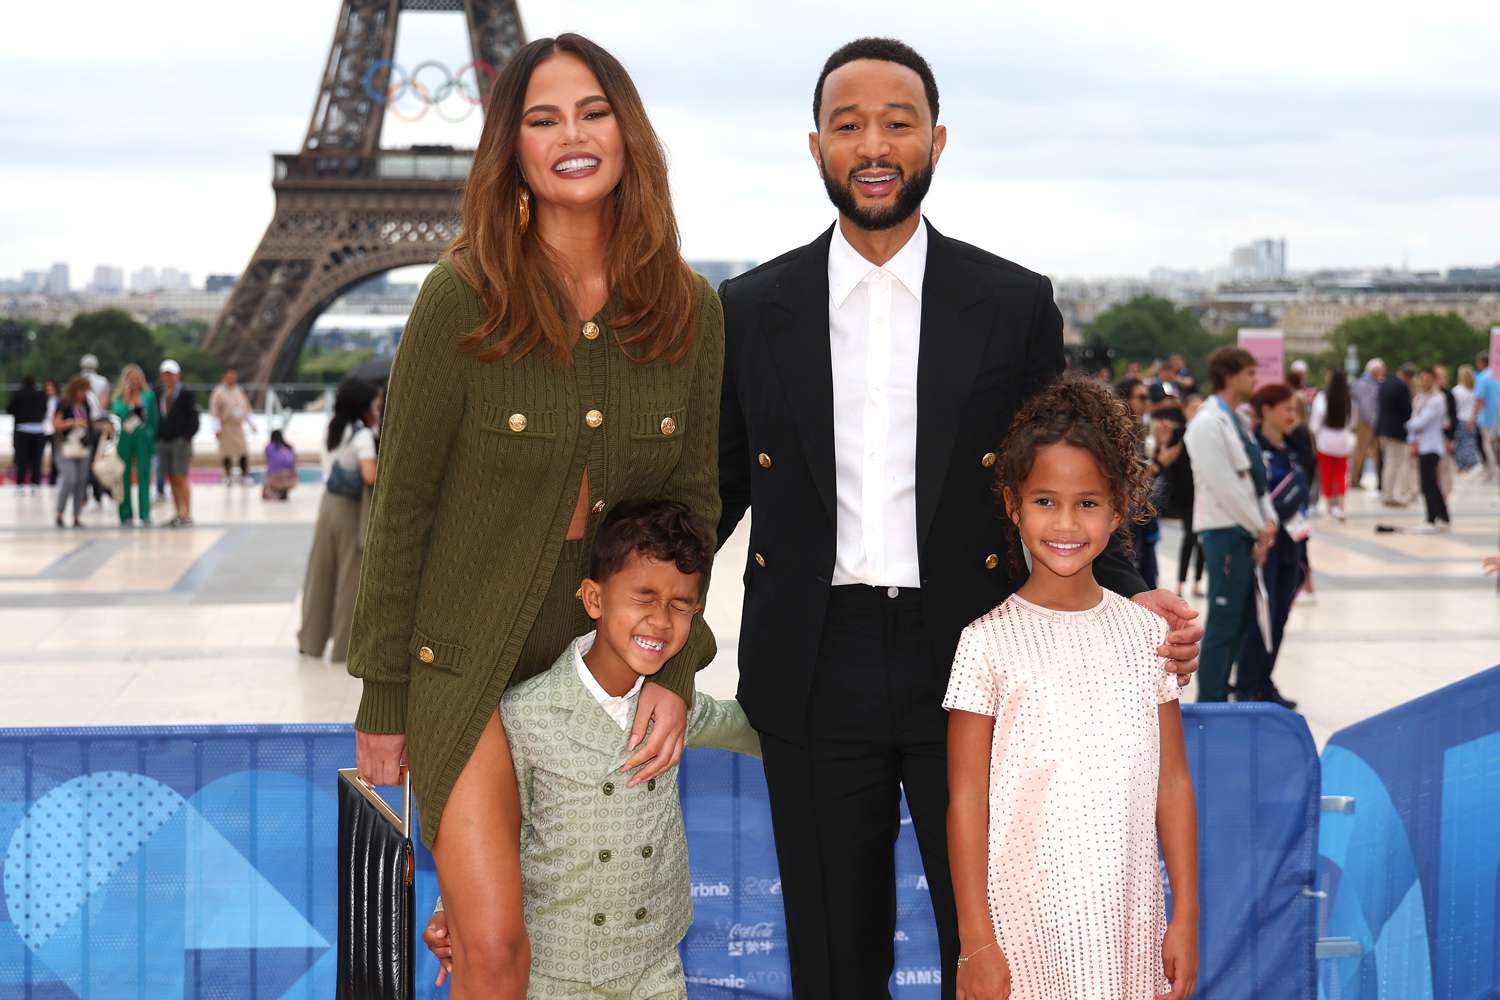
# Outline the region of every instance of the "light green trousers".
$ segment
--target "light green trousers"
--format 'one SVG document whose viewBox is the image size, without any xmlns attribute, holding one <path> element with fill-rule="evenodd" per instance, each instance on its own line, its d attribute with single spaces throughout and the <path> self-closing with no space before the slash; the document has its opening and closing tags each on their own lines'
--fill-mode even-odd
<svg viewBox="0 0 1500 1000">
<path fill-rule="evenodd" d="M 528 1000 L 687 1000 L 686 981 L 678 950 L 674 948 L 637 974 L 609 981 L 596 987 L 586 982 L 556 979 L 538 974 L 534 969 L 530 975 L 527 996 Z"/>
</svg>

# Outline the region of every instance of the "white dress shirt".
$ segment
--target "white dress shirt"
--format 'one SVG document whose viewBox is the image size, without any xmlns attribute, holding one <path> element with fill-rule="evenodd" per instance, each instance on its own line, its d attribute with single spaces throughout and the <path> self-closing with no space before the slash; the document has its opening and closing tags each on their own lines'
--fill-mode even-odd
<svg viewBox="0 0 1500 1000">
<path fill-rule="evenodd" d="M 872 264 L 853 248 L 835 224 L 828 262 L 837 512 L 836 555 L 832 584 L 919 588 L 920 582 L 916 520 L 917 374 L 920 343 L 921 299 L 928 243 L 925 219 L 900 251 L 882 267 Z"/>
<path fill-rule="evenodd" d="M 597 630 L 580 637 L 573 644 L 574 663 L 579 676 L 585 688 L 623 731 L 629 729 L 635 710 L 637 699 L 646 677 L 638 675 L 635 684 L 624 696 L 610 696 L 596 680 L 584 661 L 584 657 L 591 649 L 597 637 Z"/>
</svg>

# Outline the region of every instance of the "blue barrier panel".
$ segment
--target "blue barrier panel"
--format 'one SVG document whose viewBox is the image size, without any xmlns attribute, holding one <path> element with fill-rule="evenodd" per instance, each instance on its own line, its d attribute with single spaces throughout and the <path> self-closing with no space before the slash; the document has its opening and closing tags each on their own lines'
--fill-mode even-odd
<svg viewBox="0 0 1500 1000">
<path fill-rule="evenodd" d="M 1325 813 L 1321 828 L 1319 886 L 1327 895 L 1320 914 L 1320 936 L 1341 941 L 1340 957 L 1325 958 L 1320 969 L 1320 996 L 1326 1000 L 1497 1000 L 1500 996 L 1500 950 L 1497 946 L 1497 913 L 1500 909 L 1500 667 L 1495 667 L 1333 734 L 1323 753 L 1323 795 L 1352 797 L 1352 811 Z"/>
<path fill-rule="evenodd" d="M 0 997 L 282 997 L 324 1000 L 331 996 L 336 958 L 335 770 L 353 760 L 353 740 L 348 726 L 244 726 L 61 730 L 0 730 Z M 1312 996 L 1312 913 L 1302 893 L 1312 866 L 1318 766 L 1302 719 L 1268 706 L 1186 707 L 1188 749 L 1198 791 L 1202 849 L 1204 970 L 1199 996 L 1214 1000 L 1267 997 L 1309 1000 Z M 781 899 L 762 773 L 757 761 L 716 751 L 691 751 L 681 771 L 697 919 L 682 949 L 695 1000 L 789 996 Z M 907 823 L 898 844 L 897 972 L 892 993 L 901 1000 L 938 997 L 937 944 L 915 839 Z M 418 850 L 418 916 L 429 912 L 437 887 L 429 854 Z M 419 995 L 432 997 L 436 963 L 419 948 Z"/>
</svg>

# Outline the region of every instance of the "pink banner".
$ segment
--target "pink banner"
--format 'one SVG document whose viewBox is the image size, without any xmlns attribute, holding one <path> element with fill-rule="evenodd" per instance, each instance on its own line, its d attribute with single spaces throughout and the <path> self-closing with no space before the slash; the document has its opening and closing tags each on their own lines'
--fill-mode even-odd
<svg viewBox="0 0 1500 1000">
<path fill-rule="evenodd" d="M 1285 378 L 1285 343 L 1282 331 L 1278 329 L 1253 329 L 1241 328 L 1238 333 L 1238 345 L 1251 353 L 1257 360 L 1256 388 L 1269 383 L 1283 382 Z"/>
</svg>

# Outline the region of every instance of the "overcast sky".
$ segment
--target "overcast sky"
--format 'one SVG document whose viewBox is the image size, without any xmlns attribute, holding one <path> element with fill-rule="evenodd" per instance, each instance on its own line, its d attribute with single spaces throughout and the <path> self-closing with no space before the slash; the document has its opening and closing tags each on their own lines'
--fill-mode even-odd
<svg viewBox="0 0 1500 1000">
<path fill-rule="evenodd" d="M 806 150 L 812 84 L 829 51 L 860 34 L 895 34 L 922 51 L 936 71 L 950 141 L 925 208 L 938 229 L 1057 276 L 1144 274 L 1151 266 L 1222 267 L 1233 245 L 1260 236 L 1286 236 L 1291 267 L 1402 265 L 1435 268 L 1500 261 L 1500 2 L 1390 4 L 1318 0 L 1240 2 L 885 2 L 522 0 L 522 16 L 530 38 L 576 29 L 612 50 L 631 72 L 672 155 L 672 184 L 688 257 L 766 259 L 814 237 L 833 217 Z M 10 4 L 0 22 L 0 276 L 65 260 L 81 285 L 97 264 L 174 266 L 194 273 L 241 271 L 272 216 L 271 153 L 300 148 L 339 7 L 337 0 L 139 0 Z M 404 15 L 398 59 L 467 62 L 462 22 L 456 15 Z M 386 145 L 425 141 L 472 144 L 478 119 L 441 129 L 386 126 Z"/>
</svg>

